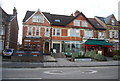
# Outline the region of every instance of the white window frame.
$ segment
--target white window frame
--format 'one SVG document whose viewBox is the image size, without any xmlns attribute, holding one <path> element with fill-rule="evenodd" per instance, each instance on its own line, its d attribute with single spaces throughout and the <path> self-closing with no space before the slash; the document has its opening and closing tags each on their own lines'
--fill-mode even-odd
<svg viewBox="0 0 120 81">
<path fill-rule="evenodd" d="M 53 36 L 61 36 L 61 29 L 59 28 L 54 28 L 53 31 Z M 59 30 L 60 35 L 57 35 L 58 31 Z M 55 29 L 55 33 L 54 35 L 54 31 Z"/>
<path fill-rule="evenodd" d="M 80 37 L 80 30 L 78 29 L 76 29 L 76 37 Z"/>
<path fill-rule="evenodd" d="M 115 19 L 112 19 L 111 21 L 112 25 L 115 25 Z"/>
<path fill-rule="evenodd" d="M 71 29 L 68 29 L 68 36 L 71 36 Z"/>
<path fill-rule="evenodd" d="M 44 23 L 44 17 L 42 15 L 38 14 L 37 14 L 33 16 L 32 20 L 33 22 Z"/>
<path fill-rule="evenodd" d="M 99 32 L 99 38 L 104 38 L 104 32 Z"/>
<path fill-rule="evenodd" d="M 118 31 L 114 31 L 114 38 L 118 38 Z"/>
<path fill-rule="evenodd" d="M 88 27 L 88 25 L 87 21 L 83 20 L 85 21 L 82 21 L 82 27 Z"/>
<path fill-rule="evenodd" d="M 68 36 L 75 37 L 80 37 L 80 30 L 78 29 L 68 29 Z"/>
<path fill-rule="evenodd" d="M 57 27 L 56 32 L 56 36 L 61 36 L 61 30 L 59 29 Z M 59 30 L 59 35 L 57 35 L 58 31 Z"/>
<path fill-rule="evenodd" d="M 80 26 L 80 20 L 74 20 L 74 26 Z"/>
<path fill-rule="evenodd" d="M 113 31 L 109 31 L 109 37 L 112 38 L 113 38 Z"/>
<path fill-rule="evenodd" d="M 29 36 L 33 36 L 33 27 L 29 26 L 28 28 L 28 32 L 27 35 Z M 29 35 L 29 31 L 31 27 L 31 35 Z"/>
<path fill-rule="evenodd" d="M 50 36 L 50 28 L 46 27 L 45 30 L 45 36 L 48 37 Z M 48 28 L 48 32 L 46 32 L 47 30 Z"/>
<path fill-rule="evenodd" d="M 86 39 L 93 37 L 93 31 L 91 30 L 85 30 L 84 33 L 84 38 L 88 38 Z"/>
<path fill-rule="evenodd" d="M 38 36 L 40 36 L 40 31 L 40 27 L 37 26 L 36 28 L 35 26 L 35 35 Z M 38 27 L 39 34 L 39 35 L 37 35 L 37 29 Z"/>
</svg>

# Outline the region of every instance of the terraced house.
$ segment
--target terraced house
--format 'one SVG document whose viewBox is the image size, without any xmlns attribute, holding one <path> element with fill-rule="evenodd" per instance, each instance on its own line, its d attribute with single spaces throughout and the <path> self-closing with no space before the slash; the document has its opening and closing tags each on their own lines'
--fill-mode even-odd
<svg viewBox="0 0 120 81">
<path fill-rule="evenodd" d="M 108 40 L 109 42 L 113 44 L 113 50 L 120 50 L 120 45 L 119 47 L 120 44 L 119 43 L 120 37 L 119 32 L 120 34 L 119 30 L 120 32 L 120 26 L 114 15 L 112 15 L 114 14 L 110 15 L 107 17 L 100 17 L 96 16 L 95 19 L 106 29 L 105 33 L 102 34 L 106 37 L 104 39 Z"/>
<path fill-rule="evenodd" d="M 22 46 L 23 50 L 40 51 L 42 51 L 44 53 L 49 53 L 51 48 L 55 49 L 56 53 L 63 52 L 67 49 L 73 49 L 77 50 L 77 49 L 81 50 L 83 42 L 87 40 L 88 38 L 92 38 L 93 36 L 93 28 L 90 22 L 82 12 L 77 11 L 73 14 L 70 15 L 72 16 L 63 15 L 53 14 L 45 12 L 41 12 L 39 9 L 36 11 L 27 11 L 25 16 L 23 20 L 23 35 Z"/>
</svg>

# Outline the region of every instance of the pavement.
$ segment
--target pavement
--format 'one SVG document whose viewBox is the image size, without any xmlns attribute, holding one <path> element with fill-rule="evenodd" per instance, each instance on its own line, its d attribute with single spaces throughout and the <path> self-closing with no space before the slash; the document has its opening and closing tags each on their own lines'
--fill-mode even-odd
<svg viewBox="0 0 120 81">
<path fill-rule="evenodd" d="M 70 61 L 65 58 L 55 58 L 55 59 L 50 57 L 49 60 L 51 61 L 52 59 L 57 61 L 53 62 L 47 62 L 48 61 L 44 62 L 9 62 L 11 61 L 6 62 L 8 61 L 4 62 L 3 60 L 2 65 L 3 69 L 4 67 L 7 68 L 36 68 L 43 67 L 41 68 L 55 67 L 93 67 L 108 66 L 120 66 L 120 62 L 118 61 L 111 60 L 110 57 L 108 61 L 98 61 L 84 62 L 78 62 Z"/>
</svg>

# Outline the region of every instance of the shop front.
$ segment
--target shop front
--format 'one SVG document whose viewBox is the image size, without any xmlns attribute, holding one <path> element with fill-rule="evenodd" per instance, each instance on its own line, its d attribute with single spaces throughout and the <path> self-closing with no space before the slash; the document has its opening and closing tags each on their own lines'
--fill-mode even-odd
<svg viewBox="0 0 120 81">
<path fill-rule="evenodd" d="M 93 50 L 96 51 L 96 52 L 101 54 L 105 56 L 112 56 L 112 44 L 108 42 L 107 42 L 104 40 L 93 39 L 89 39 L 84 43 L 85 49 L 85 51 L 89 51 Z"/>
</svg>

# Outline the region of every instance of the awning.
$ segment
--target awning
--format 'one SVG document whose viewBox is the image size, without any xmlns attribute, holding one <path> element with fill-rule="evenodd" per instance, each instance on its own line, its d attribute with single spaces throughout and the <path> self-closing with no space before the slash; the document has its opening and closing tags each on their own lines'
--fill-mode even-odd
<svg viewBox="0 0 120 81">
<path fill-rule="evenodd" d="M 103 45 L 108 46 L 112 46 L 112 44 L 107 42 L 104 40 L 91 39 L 89 39 L 83 44 L 88 45 Z"/>
</svg>

